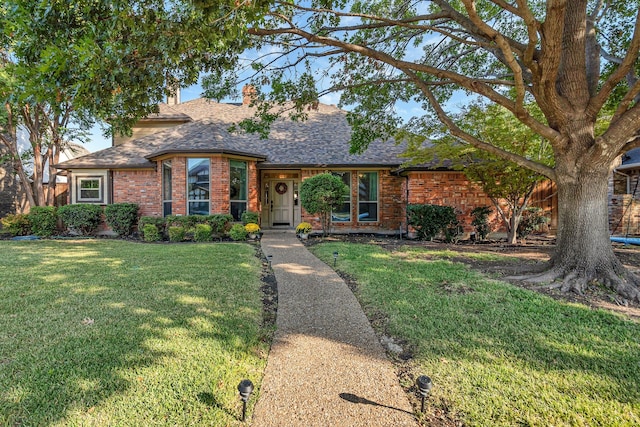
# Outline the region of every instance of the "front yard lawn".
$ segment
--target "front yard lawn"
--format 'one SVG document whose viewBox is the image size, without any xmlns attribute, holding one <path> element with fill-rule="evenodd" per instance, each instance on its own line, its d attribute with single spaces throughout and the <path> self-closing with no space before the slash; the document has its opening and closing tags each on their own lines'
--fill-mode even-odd
<svg viewBox="0 0 640 427">
<path fill-rule="evenodd" d="M 262 311 L 260 287 L 261 265 L 251 246 L 236 244 L 151 245 L 119 241 L 72 241 L 0 242 L 0 425 L 240 425 L 241 407 L 236 387 L 242 378 L 249 378 L 259 387 L 267 357 L 269 333 L 262 328 Z"/>
<path fill-rule="evenodd" d="M 426 249 L 403 247 L 393 253 L 372 245 L 340 243 L 324 243 L 309 248 L 321 258 L 333 266 L 333 251 L 339 252 L 337 268 L 357 281 L 356 294 L 378 332 L 396 337 L 412 357 L 407 363 L 398 358 L 398 369 L 409 373 L 400 380 L 408 389 L 416 377 L 423 374 L 431 376 L 434 385 L 421 421 L 430 426 L 451 426 L 461 422 L 468 426 L 640 426 L 640 324 L 623 316 L 577 304 L 564 303 L 534 292 L 488 278 Z"/>
</svg>

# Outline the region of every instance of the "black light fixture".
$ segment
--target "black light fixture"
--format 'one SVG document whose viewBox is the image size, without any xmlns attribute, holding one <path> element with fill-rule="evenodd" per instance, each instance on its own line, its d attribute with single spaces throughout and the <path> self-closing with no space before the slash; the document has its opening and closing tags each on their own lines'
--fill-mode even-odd
<svg viewBox="0 0 640 427">
<path fill-rule="evenodd" d="M 338 251 L 334 251 L 333 253 L 334 261 L 334 267 L 336 266 L 337 260 L 339 254 Z"/>
<path fill-rule="evenodd" d="M 421 412 L 424 412 L 424 407 L 425 399 L 432 387 L 432 383 L 431 378 L 425 375 L 417 377 L 416 383 L 420 393 L 422 397 L 421 402 Z"/>
<path fill-rule="evenodd" d="M 272 260 L 273 256 L 271 255 L 267 255 L 268 265 L 270 269 L 272 266 Z"/>
<path fill-rule="evenodd" d="M 238 386 L 238 390 L 240 394 L 243 403 L 242 416 L 242 421 L 245 421 L 246 414 L 246 410 L 247 402 L 254 388 L 253 383 L 248 379 L 243 379 Z"/>
</svg>

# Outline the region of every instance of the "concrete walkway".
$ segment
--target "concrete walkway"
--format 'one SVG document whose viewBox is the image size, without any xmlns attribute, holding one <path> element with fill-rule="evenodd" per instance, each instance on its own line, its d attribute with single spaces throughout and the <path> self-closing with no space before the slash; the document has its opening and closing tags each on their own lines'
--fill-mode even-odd
<svg viewBox="0 0 640 427">
<path fill-rule="evenodd" d="M 344 282 L 333 270 L 310 253 L 297 239 L 292 231 L 271 231 L 264 234 L 261 242 L 263 253 L 272 256 L 272 265 L 278 284 L 278 297 L 277 328 L 258 401 L 253 412 L 252 426 L 417 426 L 413 411 L 392 367 L 359 304 Z"/>
</svg>

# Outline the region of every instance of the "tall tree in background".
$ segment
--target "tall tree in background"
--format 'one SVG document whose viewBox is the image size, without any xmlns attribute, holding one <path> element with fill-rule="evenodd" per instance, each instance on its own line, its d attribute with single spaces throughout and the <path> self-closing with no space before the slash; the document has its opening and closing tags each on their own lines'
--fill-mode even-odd
<svg viewBox="0 0 640 427">
<path fill-rule="evenodd" d="M 52 166 L 58 163 L 60 153 L 68 142 L 79 137 L 97 120 L 107 120 L 113 133 L 127 133 L 138 119 L 153 112 L 172 87 L 190 85 L 196 82 L 201 72 L 228 63 L 226 56 L 239 52 L 247 45 L 246 22 L 254 17 L 262 2 L 242 3 L 232 0 L 207 1 L 205 9 L 191 1 L 133 0 L 54 0 L 45 2 L 33 0 L 9 0 L 0 2 L 1 47 L 0 90 L 4 111 L 0 121 L 0 142 L 6 146 L 31 206 L 53 204 L 57 170 Z M 28 136 L 29 167 L 21 156 L 18 138 L 18 128 L 24 130 Z M 49 187 L 42 185 L 47 166 Z"/>
<path fill-rule="evenodd" d="M 559 220 L 556 250 L 543 274 L 529 277 L 532 281 L 555 282 L 560 289 L 581 292 L 595 279 L 627 298 L 640 301 L 639 278 L 629 273 L 615 256 L 609 240 L 607 198 L 607 181 L 619 154 L 640 145 L 640 60 L 640 2 L 595 0 L 484 0 L 443 0 L 421 1 L 391 0 L 321 0 L 299 1 L 277 1 L 265 19 L 249 28 L 258 46 L 280 54 L 279 59 L 271 55 L 253 67 L 262 74 L 253 82 L 270 86 L 276 102 L 287 96 L 314 94 L 310 80 L 321 81 L 329 91 L 341 91 L 341 104 L 354 106 L 348 117 L 353 128 L 352 149 L 361 150 L 373 139 L 395 136 L 401 126 L 407 134 L 420 135 L 422 141 L 439 138 L 435 121 L 446 124 L 448 133 L 462 141 L 552 179 L 558 187 Z M 455 116 L 455 97 L 461 92 L 501 106 L 536 134 L 550 142 L 554 155 L 553 167 L 481 139 L 465 130 Z M 409 101 L 416 102 L 424 108 L 405 124 L 399 116 L 397 106 Z M 314 76 L 308 66 L 301 79 L 287 77 L 290 70 L 312 60 L 321 65 Z M 214 77 L 212 93 L 219 95 L 218 87 L 230 86 L 221 76 Z M 608 127 L 597 129 L 596 120 L 609 113 Z M 541 120 L 527 106 L 533 101 L 542 113 Z"/>
</svg>

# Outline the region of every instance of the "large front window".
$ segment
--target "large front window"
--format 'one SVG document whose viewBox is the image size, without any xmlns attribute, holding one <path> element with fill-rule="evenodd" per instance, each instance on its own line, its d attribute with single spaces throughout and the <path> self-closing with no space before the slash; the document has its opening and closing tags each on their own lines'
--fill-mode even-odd
<svg viewBox="0 0 640 427">
<path fill-rule="evenodd" d="M 188 203 L 188 215 L 209 215 L 210 185 L 210 160 L 207 158 L 189 158 L 187 161 L 188 172 L 187 177 Z"/>
<path fill-rule="evenodd" d="M 378 221 L 378 172 L 360 172 L 358 176 L 358 221 L 370 221 L 368 222 Z"/>
<path fill-rule="evenodd" d="M 162 162 L 162 183 L 163 205 L 163 215 L 167 216 L 172 214 L 172 167 L 171 160 L 166 160 Z"/>
<path fill-rule="evenodd" d="M 236 221 L 240 221 L 242 213 L 247 210 L 247 162 L 230 160 L 230 212 Z"/>
<path fill-rule="evenodd" d="M 351 221 L 351 173 L 347 171 L 333 171 L 332 174 L 341 178 L 344 184 L 349 188 L 349 192 L 344 196 L 342 204 L 340 208 L 333 210 L 331 214 L 331 218 L 332 222 L 347 222 Z"/>
</svg>

